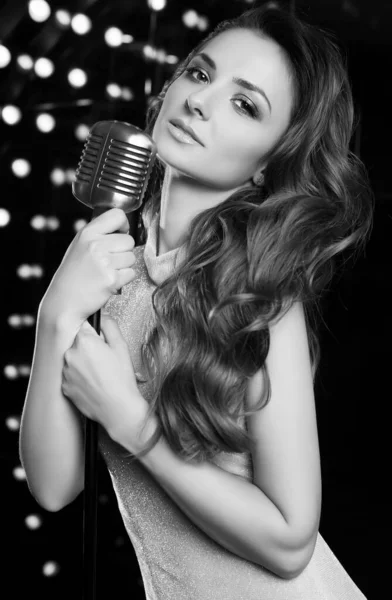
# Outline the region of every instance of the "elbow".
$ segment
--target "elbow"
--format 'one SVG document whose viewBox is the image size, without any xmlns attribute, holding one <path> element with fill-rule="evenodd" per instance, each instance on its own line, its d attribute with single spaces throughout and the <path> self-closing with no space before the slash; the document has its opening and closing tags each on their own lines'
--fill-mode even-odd
<svg viewBox="0 0 392 600">
<path fill-rule="evenodd" d="M 68 503 L 59 503 L 48 501 L 47 499 L 43 500 L 40 499 L 35 496 L 36 501 L 45 511 L 54 513 L 60 511 L 68 505 Z"/>
<path fill-rule="evenodd" d="M 49 493 L 47 489 L 45 493 L 41 491 L 39 492 L 28 483 L 29 491 L 39 506 L 49 512 L 59 512 L 74 501 L 80 494 L 83 490 L 84 486 L 75 488 L 71 490 L 66 494 L 53 493 Z"/>
<path fill-rule="evenodd" d="M 276 573 L 283 579 L 294 579 L 301 575 L 311 561 L 314 551 L 318 534 L 318 530 L 314 535 L 311 540 L 304 545 L 297 549 L 286 552 L 279 565 L 279 572 Z"/>
</svg>

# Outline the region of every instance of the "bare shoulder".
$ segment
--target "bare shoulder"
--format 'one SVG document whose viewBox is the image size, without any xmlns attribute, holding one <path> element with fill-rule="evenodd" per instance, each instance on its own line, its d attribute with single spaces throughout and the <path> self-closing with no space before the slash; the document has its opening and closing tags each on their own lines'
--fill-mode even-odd
<svg viewBox="0 0 392 600">
<path fill-rule="evenodd" d="M 284 316 L 270 328 L 270 347 L 266 360 L 271 386 L 271 395 L 269 403 L 262 409 L 247 418 L 248 431 L 254 440 L 252 455 L 254 474 L 254 482 L 275 504 L 296 533 L 299 545 L 308 543 L 315 538 L 318 530 L 321 506 L 321 475 L 318 436 L 312 373 L 309 347 L 304 309 L 302 303 L 296 302 Z M 247 406 L 253 408 L 263 392 L 263 374 L 260 369 L 249 383 L 247 397 Z"/>
</svg>

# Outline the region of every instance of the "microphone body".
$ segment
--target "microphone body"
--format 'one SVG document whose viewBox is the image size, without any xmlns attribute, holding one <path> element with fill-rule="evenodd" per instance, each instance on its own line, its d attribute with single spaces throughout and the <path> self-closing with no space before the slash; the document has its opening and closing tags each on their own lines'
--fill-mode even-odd
<svg viewBox="0 0 392 600">
<path fill-rule="evenodd" d="M 141 205 L 156 154 L 156 146 L 151 137 L 135 126 L 128 123 L 116 121 L 100 121 L 93 126 L 87 138 L 84 150 L 76 172 L 76 179 L 73 183 L 72 190 L 75 197 L 84 204 L 101 213 L 112 208 L 120 208 L 126 213 L 139 209 Z"/>
<path fill-rule="evenodd" d="M 93 209 L 92 219 L 112 208 L 119 208 L 128 213 L 138 210 L 141 206 L 156 155 L 156 146 L 151 137 L 135 126 L 128 123 L 117 121 L 100 121 L 93 126 L 88 135 L 72 187 L 72 191 L 77 200 Z M 98 432 L 97 423 L 87 418 L 85 422 L 85 473 L 83 535 L 83 600 L 96 600 L 96 554 L 97 532 L 97 464 Z M 100 335 L 100 310 L 87 319 Z M 116 294 L 122 294 L 120 289 Z"/>
</svg>

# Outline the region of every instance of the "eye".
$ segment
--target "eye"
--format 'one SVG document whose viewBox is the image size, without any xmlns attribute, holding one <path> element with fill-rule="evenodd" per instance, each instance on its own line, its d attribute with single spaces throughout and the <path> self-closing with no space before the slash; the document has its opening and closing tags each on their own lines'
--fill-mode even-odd
<svg viewBox="0 0 392 600">
<path fill-rule="evenodd" d="M 207 77 L 206 73 L 204 71 L 197 67 L 188 67 L 185 71 L 191 79 L 195 79 L 194 75 L 192 74 L 196 71 Z M 200 81 L 201 80 L 196 78 L 196 81 Z"/>
<path fill-rule="evenodd" d="M 242 98 L 238 98 L 234 100 L 244 103 L 243 104 L 247 107 L 244 109 L 240 108 L 240 111 L 248 114 L 253 117 L 256 117 L 258 114 L 257 110 L 255 109 L 253 105 L 252 105 L 244 99 Z"/>
<path fill-rule="evenodd" d="M 243 98 L 236 98 L 234 101 L 242 102 L 245 107 L 246 108 L 242 108 L 237 105 L 235 105 L 241 113 L 253 118 L 257 118 L 259 113 L 257 109 L 251 104 Z M 199 81 L 202 83 L 206 83 L 206 81 L 198 79 L 194 74 L 195 72 L 200 74 L 204 76 L 208 81 L 208 76 L 205 71 L 196 66 L 191 66 L 184 70 L 189 78 L 195 81 Z"/>
</svg>

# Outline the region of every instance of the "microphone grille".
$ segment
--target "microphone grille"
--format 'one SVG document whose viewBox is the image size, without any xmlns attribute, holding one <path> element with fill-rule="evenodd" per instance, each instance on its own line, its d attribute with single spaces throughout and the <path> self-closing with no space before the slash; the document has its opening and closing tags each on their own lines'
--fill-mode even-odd
<svg viewBox="0 0 392 600">
<path fill-rule="evenodd" d="M 140 205 L 143 197 L 152 168 L 156 153 L 156 146 L 152 139 L 140 129 L 128 123 L 116 121 L 102 121 L 95 124 L 87 137 L 79 164 L 76 172 L 74 194 L 83 202 L 90 204 L 107 204 L 120 206 L 126 210 L 128 206 Z"/>
<path fill-rule="evenodd" d="M 83 152 L 75 174 L 77 180 L 82 182 L 91 183 L 93 179 L 96 166 L 98 160 L 104 137 L 101 135 L 94 134 L 90 131 L 85 143 Z"/>
</svg>

